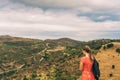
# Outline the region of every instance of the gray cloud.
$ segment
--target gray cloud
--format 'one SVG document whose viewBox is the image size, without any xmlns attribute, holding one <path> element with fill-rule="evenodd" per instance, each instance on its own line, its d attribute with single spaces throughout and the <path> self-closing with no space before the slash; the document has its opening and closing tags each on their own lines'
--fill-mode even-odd
<svg viewBox="0 0 120 80">
<path fill-rule="evenodd" d="M 91 2 L 90 2 L 87 0 L 74 0 L 69 1 L 67 0 L 63 1 L 55 0 L 30 0 L 3 0 L 3 3 L 0 3 L 0 34 L 7 35 L 19 36 L 26 37 L 37 38 L 44 39 L 49 38 L 53 38 L 68 37 L 79 40 L 86 40 L 102 38 L 113 38 L 112 36 L 115 35 L 114 39 L 115 38 L 119 38 L 118 35 L 118 33 L 116 33 L 115 34 L 116 30 L 120 31 L 120 17 L 118 3 L 120 1 L 116 0 L 112 5 L 113 0 L 110 1 L 106 0 L 107 1 L 99 0 L 91 0 Z M 113 34 L 112 35 L 111 37 L 109 34 Z M 114 32 L 109 32 L 109 31 L 113 31 Z M 43 9 L 46 8 L 46 10 Z"/>
<path fill-rule="evenodd" d="M 120 16 L 120 6 L 119 8 L 120 3 L 119 0 L 104 0 L 106 1 L 102 0 L 90 0 L 92 1 L 86 0 L 63 0 L 65 1 L 57 0 L 9 0 L 13 3 L 18 4 L 16 5 L 20 4 L 23 5 L 27 7 L 38 8 L 45 10 L 45 11 L 50 10 L 54 11 L 55 10 L 59 12 L 72 12 L 76 14 L 77 15 L 82 16 L 86 16 L 90 18 L 91 20 L 98 21 L 113 20 L 120 20 L 120 17 L 117 16 Z M 100 20 L 99 17 L 101 16 L 111 16 L 108 18 Z"/>
<path fill-rule="evenodd" d="M 111 11 L 112 8 L 112 11 L 117 10 L 119 10 L 120 8 L 119 7 L 120 3 L 119 0 L 90 0 L 92 1 L 86 0 L 63 0 L 65 1 L 57 0 L 10 0 L 12 1 L 18 3 L 16 2 L 24 4 L 28 6 L 40 7 L 47 8 L 61 8 L 66 9 L 64 8 L 72 9 L 76 9 L 86 11 L 91 11 L 96 10 L 101 11 L 102 10 L 106 11 L 107 8 L 107 11 Z"/>
</svg>

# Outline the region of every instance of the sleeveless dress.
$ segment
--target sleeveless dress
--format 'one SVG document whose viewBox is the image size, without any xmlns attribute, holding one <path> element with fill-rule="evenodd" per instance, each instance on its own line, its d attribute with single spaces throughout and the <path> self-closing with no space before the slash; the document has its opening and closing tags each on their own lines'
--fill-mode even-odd
<svg viewBox="0 0 120 80">
<path fill-rule="evenodd" d="M 80 62 L 84 63 L 83 64 L 82 78 L 82 80 L 95 80 L 92 70 L 92 68 L 93 62 L 91 62 L 89 57 L 82 57 Z"/>
</svg>

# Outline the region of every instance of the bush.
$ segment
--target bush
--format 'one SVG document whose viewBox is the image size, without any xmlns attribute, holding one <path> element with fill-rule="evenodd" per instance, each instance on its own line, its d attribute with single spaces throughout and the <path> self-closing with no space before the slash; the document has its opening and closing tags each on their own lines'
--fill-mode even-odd
<svg viewBox="0 0 120 80">
<path fill-rule="evenodd" d="M 112 65 L 112 69 L 115 69 L 115 65 Z"/>
<path fill-rule="evenodd" d="M 29 80 L 25 75 L 23 79 L 24 80 Z"/>
<path fill-rule="evenodd" d="M 114 75 L 111 73 L 110 72 L 109 77 L 112 77 Z"/>
<path fill-rule="evenodd" d="M 7 77 L 11 76 L 15 74 L 16 70 L 10 70 L 12 71 L 5 72 L 1 74 L 0 73 L 0 78 L 4 77 L 8 76 Z"/>
<path fill-rule="evenodd" d="M 106 46 L 103 46 L 103 49 L 106 50 Z"/>
<path fill-rule="evenodd" d="M 66 53 L 67 53 L 71 55 L 77 55 L 81 56 L 82 52 L 82 50 L 80 49 L 76 49 L 76 47 L 72 46 L 67 46 L 65 52 Z"/>
<path fill-rule="evenodd" d="M 110 44 L 107 44 L 107 48 L 112 48 L 114 45 L 112 43 L 108 43 Z"/>
<path fill-rule="evenodd" d="M 118 53 L 120 53 L 120 48 L 117 48 L 116 51 Z"/>
</svg>

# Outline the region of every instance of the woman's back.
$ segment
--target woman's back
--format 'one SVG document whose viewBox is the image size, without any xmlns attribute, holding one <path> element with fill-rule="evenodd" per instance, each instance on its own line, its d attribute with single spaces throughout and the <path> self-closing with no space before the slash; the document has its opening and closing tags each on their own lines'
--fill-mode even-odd
<svg viewBox="0 0 120 80">
<path fill-rule="evenodd" d="M 81 61 L 82 61 L 84 65 L 83 70 L 84 71 L 91 71 L 92 70 L 92 66 L 93 62 L 91 62 L 89 57 L 83 57 Z"/>
<path fill-rule="evenodd" d="M 95 80 L 92 70 L 93 61 L 92 63 L 89 57 L 83 57 L 82 56 L 81 61 L 83 64 L 82 76 L 82 80 Z"/>
</svg>

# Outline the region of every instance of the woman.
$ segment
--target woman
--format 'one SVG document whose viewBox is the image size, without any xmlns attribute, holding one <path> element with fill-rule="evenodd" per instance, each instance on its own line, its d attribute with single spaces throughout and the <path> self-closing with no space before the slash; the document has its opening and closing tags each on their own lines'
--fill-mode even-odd
<svg viewBox="0 0 120 80">
<path fill-rule="evenodd" d="M 91 56 L 91 51 L 89 46 L 85 46 L 83 49 L 83 53 L 85 56 L 81 58 L 80 63 L 80 69 L 82 72 L 82 80 L 95 80 L 92 70 L 93 61 L 94 59 L 92 55 Z"/>
</svg>

